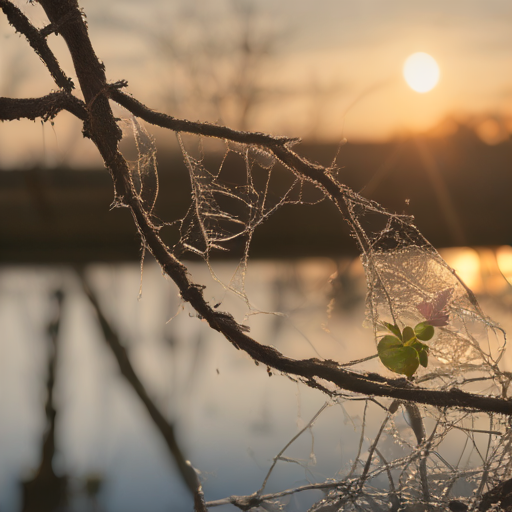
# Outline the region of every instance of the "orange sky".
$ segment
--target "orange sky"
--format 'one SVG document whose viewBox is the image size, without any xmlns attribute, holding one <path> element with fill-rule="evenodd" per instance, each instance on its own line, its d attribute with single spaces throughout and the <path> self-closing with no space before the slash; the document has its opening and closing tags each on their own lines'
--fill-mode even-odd
<svg viewBox="0 0 512 512">
<path fill-rule="evenodd" d="M 99 57 L 105 62 L 109 80 L 128 79 L 131 92 L 146 104 L 179 117 L 204 120 L 257 130 L 323 140 L 382 140 L 413 131 L 430 129 L 448 116 L 465 118 L 473 116 L 509 118 L 512 110 L 512 4 L 507 0 L 464 0 L 411 2 L 407 0 L 360 0 L 356 3 L 345 0 L 215 0 L 181 1 L 149 0 L 138 2 L 89 0 L 84 6 L 88 16 L 89 29 Z M 0 125 L 0 167 L 25 166 L 44 159 L 48 166 L 61 161 L 83 166 L 98 161 L 89 142 L 80 140 L 79 125 L 62 113 L 53 128 L 26 121 Z M 55 87 L 38 58 L 2 17 L 0 21 L 0 95 L 20 97 L 44 95 Z M 419 94 L 408 88 L 400 72 L 406 56 L 418 51 L 428 52 L 439 62 L 442 80 L 430 93 Z M 40 7 L 19 0 L 18 4 L 39 28 L 46 23 Z M 70 61 L 57 36 L 49 40 L 67 72 L 72 75 Z"/>
</svg>

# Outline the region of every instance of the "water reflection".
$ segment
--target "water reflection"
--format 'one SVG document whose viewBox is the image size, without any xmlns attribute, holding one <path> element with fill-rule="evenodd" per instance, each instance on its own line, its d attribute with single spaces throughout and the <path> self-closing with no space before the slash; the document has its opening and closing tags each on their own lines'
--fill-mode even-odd
<svg viewBox="0 0 512 512">
<path fill-rule="evenodd" d="M 0 429 L 0 510 L 22 510 L 21 480 L 31 480 L 41 462 L 41 440 L 46 422 L 44 406 L 48 363 L 48 322 L 54 315 L 55 305 L 49 295 L 58 288 L 65 292 L 59 331 L 59 353 L 54 398 L 57 411 L 55 474 L 68 476 L 69 503 L 72 510 L 153 511 L 192 509 L 192 499 L 165 445 L 143 406 L 120 372 L 74 270 L 65 268 L 7 268 L 0 271 L 0 408 L 3 414 Z M 263 481 L 273 458 L 325 403 L 325 396 L 282 375 L 269 375 L 202 322 L 179 300 L 175 286 L 163 277 L 156 265 L 145 265 L 142 300 L 138 300 L 140 269 L 135 265 L 93 265 L 86 272 L 107 317 L 128 350 L 129 356 L 150 397 L 175 427 L 176 436 L 185 455 L 199 471 L 207 500 L 254 493 Z M 363 328 L 365 279 L 359 261 L 322 259 L 293 262 L 252 262 L 245 282 L 249 304 L 215 282 L 206 268 L 191 265 L 195 281 L 206 283 L 206 298 L 251 327 L 252 336 L 295 358 L 318 357 L 347 361 L 376 353 L 371 331 Z M 287 460 L 279 461 L 269 481 L 265 492 L 278 491 L 308 482 L 321 482 L 347 473 L 357 456 L 366 453 L 383 420 L 383 413 L 378 407 L 366 409 L 360 401 L 326 408 L 314 425 L 286 451 Z M 510 321 L 510 287 L 500 274 L 512 279 L 512 247 L 442 251 L 445 259 L 482 298 L 484 311 L 507 328 Z M 456 465 L 465 440 L 453 430 L 443 443 L 442 459 L 449 465 Z M 405 414 L 398 415 L 395 422 L 401 437 L 415 441 Z M 217 263 L 214 270 L 221 280 L 228 283 L 235 266 L 228 263 Z M 398 449 L 391 436 L 383 440 L 381 457 L 396 457 Z M 317 490 L 308 495 L 292 497 L 302 505 L 320 498 Z M 366 364 L 366 370 L 383 371 L 377 359 Z M 468 493 L 471 489 L 461 480 L 453 492 Z M 485 444 L 487 436 L 475 434 L 475 444 Z M 373 482 L 388 485 L 385 473 Z M 509 357 L 504 357 L 504 369 L 510 370 Z M 481 430 L 490 428 L 482 419 Z M 360 437 L 364 421 L 366 435 Z"/>
</svg>

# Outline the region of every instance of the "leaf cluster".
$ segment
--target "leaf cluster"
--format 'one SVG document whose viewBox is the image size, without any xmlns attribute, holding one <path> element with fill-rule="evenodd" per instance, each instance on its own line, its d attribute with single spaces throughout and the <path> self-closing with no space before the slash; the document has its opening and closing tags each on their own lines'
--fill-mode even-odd
<svg viewBox="0 0 512 512">
<path fill-rule="evenodd" d="M 417 370 L 420 364 L 426 368 L 428 365 L 428 356 L 429 346 L 422 342 L 430 340 L 434 334 L 434 327 L 428 322 L 423 322 L 419 323 L 413 328 L 409 326 L 404 327 L 402 331 L 397 325 L 385 322 L 381 325 L 392 334 L 384 335 L 378 345 L 378 355 L 383 364 L 390 370 L 396 373 L 405 375 L 410 379 Z"/>
</svg>

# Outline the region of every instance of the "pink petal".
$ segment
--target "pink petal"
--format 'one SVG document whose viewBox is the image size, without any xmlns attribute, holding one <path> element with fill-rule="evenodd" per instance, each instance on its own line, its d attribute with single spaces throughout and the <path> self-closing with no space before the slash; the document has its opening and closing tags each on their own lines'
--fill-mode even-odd
<svg viewBox="0 0 512 512">
<path fill-rule="evenodd" d="M 434 310 L 439 312 L 443 310 L 448 304 L 448 302 L 451 297 L 453 293 L 453 288 L 449 288 L 439 293 L 437 297 L 433 300 Z"/>
<path fill-rule="evenodd" d="M 440 292 L 431 302 L 423 301 L 417 306 L 418 311 L 424 316 L 430 325 L 439 327 L 448 325 L 449 319 L 449 313 L 446 308 L 453 293 L 453 287 Z"/>
<path fill-rule="evenodd" d="M 418 305 L 417 306 L 418 311 L 426 318 L 429 318 L 432 314 L 434 310 L 432 303 L 428 303 L 424 301 Z"/>
<path fill-rule="evenodd" d="M 427 318 L 428 323 L 434 327 L 439 327 L 448 325 L 449 319 L 449 313 L 445 312 L 440 312 L 437 316 L 429 318 Z"/>
</svg>

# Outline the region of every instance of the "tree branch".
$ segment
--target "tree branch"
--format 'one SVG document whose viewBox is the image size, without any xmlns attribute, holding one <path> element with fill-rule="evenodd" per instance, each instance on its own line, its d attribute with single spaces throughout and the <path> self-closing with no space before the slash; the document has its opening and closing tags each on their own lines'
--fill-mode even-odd
<svg viewBox="0 0 512 512">
<path fill-rule="evenodd" d="M 381 206 L 354 194 L 352 190 L 336 181 L 322 166 L 311 163 L 291 150 L 292 145 L 301 140 L 296 138 L 276 137 L 256 132 L 243 132 L 220 126 L 204 123 L 178 119 L 160 112 L 152 110 L 134 98 L 116 88 L 109 89 L 108 95 L 116 102 L 128 110 L 134 115 L 151 124 L 179 132 L 185 132 L 205 136 L 225 139 L 239 143 L 259 145 L 268 149 L 288 168 L 297 175 L 304 177 L 318 186 L 331 197 L 338 207 L 344 219 L 348 221 L 356 231 L 357 239 L 363 251 L 368 253 L 371 249 L 363 232 L 358 228 L 358 224 L 351 221 L 352 215 L 348 202 L 359 203 L 363 202 L 365 206 L 384 214 L 388 214 Z M 411 237 L 421 245 L 425 244 L 426 240 L 411 223 L 412 217 L 405 215 L 394 215 L 394 218 L 406 225 Z"/>
<path fill-rule="evenodd" d="M 229 140 L 240 143 L 247 144 L 253 144 L 271 147 L 275 146 L 280 147 L 299 142 L 300 139 L 284 137 L 274 137 L 267 134 L 256 132 L 247 132 L 234 130 L 226 127 L 207 123 L 177 119 L 171 116 L 152 110 L 134 98 L 118 89 L 111 89 L 109 95 L 111 99 L 131 112 L 134 116 L 138 117 L 151 124 L 172 130 L 178 132 L 183 132 Z"/>
<path fill-rule="evenodd" d="M 149 396 L 144 386 L 138 377 L 131 363 L 127 353 L 114 329 L 103 313 L 98 301 L 81 270 L 77 270 L 80 279 L 85 293 L 94 309 L 103 332 L 105 341 L 112 351 L 115 357 L 122 375 L 131 386 L 145 407 L 155 425 L 163 437 L 185 483 L 197 502 L 200 503 L 201 487 L 196 473 L 193 467 L 185 458 L 176 440 L 173 424 L 169 423 Z"/>
<path fill-rule="evenodd" d="M 27 98 L 21 99 L 0 97 L 0 121 L 17 120 L 24 118 L 34 120 L 37 118 L 41 118 L 45 121 L 52 119 L 62 110 L 67 110 L 78 118 L 85 122 L 88 118 L 87 110 L 85 104 L 79 99 L 64 91 L 58 91 L 39 98 Z"/>
<path fill-rule="evenodd" d="M 135 114 L 150 122 L 154 121 L 161 124 L 173 121 L 171 117 L 153 113 L 128 96 L 107 85 L 103 66 L 96 57 L 87 33 L 85 24 L 81 18 L 71 28 L 65 23 L 60 31 L 69 48 L 89 112 L 88 135 L 96 145 L 113 178 L 118 201 L 129 207 L 144 242 L 163 269 L 176 283 L 184 300 L 192 305 L 201 317 L 207 321 L 211 328 L 221 333 L 236 347 L 243 350 L 255 360 L 282 372 L 300 377 L 311 387 L 319 387 L 318 379 L 330 382 L 342 389 L 371 396 L 384 396 L 442 407 L 457 407 L 512 415 L 512 401 L 489 396 L 480 396 L 454 389 L 448 392 L 417 387 L 403 379 L 387 379 L 376 374 L 362 374 L 342 368 L 337 362 L 314 359 L 300 360 L 290 359 L 271 347 L 260 344 L 245 333 L 246 329 L 235 321 L 231 315 L 213 309 L 203 297 L 202 287 L 189 280 L 187 269 L 170 251 L 159 235 L 134 188 L 127 162 L 117 149 L 121 134 L 107 99 L 108 95 L 131 107 Z M 344 201 L 350 192 L 336 182 L 321 168 L 305 161 L 286 147 L 290 139 L 277 139 L 257 134 L 246 134 L 208 125 L 192 124 L 183 127 L 194 126 L 210 130 L 210 135 L 253 144 L 256 137 L 260 144 L 271 148 L 282 161 L 296 172 L 320 184 L 337 202 Z M 65 16 L 73 16 L 70 11 L 79 12 L 76 0 L 39 0 L 51 21 L 56 23 Z M 343 213 L 350 215 L 350 211 L 346 203 Z"/>
<path fill-rule="evenodd" d="M 201 287 L 190 280 L 185 266 L 173 255 L 160 237 L 158 231 L 145 211 L 132 182 L 127 162 L 118 150 L 117 145 L 120 136 L 110 107 L 101 102 L 109 92 L 115 98 L 119 94 L 106 86 L 104 70 L 93 51 L 83 20 L 82 27 L 70 31 L 64 26 L 61 32 L 71 53 L 86 101 L 93 104 L 90 110 L 90 137 L 98 148 L 114 179 L 118 199 L 130 208 L 136 224 L 145 243 L 163 269 L 176 283 L 183 299 L 191 304 L 201 317 L 207 321 L 211 328 L 221 333 L 236 347 L 245 351 L 255 360 L 285 373 L 302 377 L 309 386 L 316 387 L 316 379 L 326 380 L 345 390 L 368 395 L 384 396 L 438 406 L 470 408 L 488 412 L 512 414 L 512 402 L 498 398 L 475 395 L 458 390 L 448 392 L 418 388 L 403 379 L 386 379 L 376 374 L 361 374 L 342 368 L 335 361 L 321 361 L 317 359 L 297 360 L 290 359 L 271 347 L 260 344 L 245 333 L 246 329 L 235 321 L 231 315 L 213 309 L 204 299 Z M 333 194 L 336 186 L 338 197 L 345 192 L 330 177 L 321 172 L 320 168 L 307 163 L 285 147 L 284 141 L 277 152 L 288 165 L 293 166 L 299 172 L 306 168 L 313 173 L 310 177 L 329 185 Z M 74 0 L 65 0 L 56 4 L 50 0 L 39 0 L 51 20 L 65 16 L 68 9 L 79 9 Z M 266 137 L 267 145 L 273 139 Z"/>
<path fill-rule="evenodd" d="M 48 28 L 41 31 L 34 27 L 30 21 L 18 7 L 8 0 L 0 0 L 0 7 L 8 19 L 9 23 L 19 32 L 25 35 L 30 45 L 45 64 L 57 85 L 69 93 L 73 90 L 74 86 L 72 79 L 66 76 L 48 45 L 45 37 L 48 32 Z"/>
<path fill-rule="evenodd" d="M 208 508 L 232 504 L 242 510 L 246 511 L 258 506 L 262 503 L 298 493 L 311 490 L 323 490 L 338 489 L 348 493 L 352 487 L 352 483 L 358 480 L 352 482 L 338 481 L 331 481 L 315 484 L 310 484 L 274 493 L 263 495 L 254 494 L 246 496 L 237 496 L 235 495 L 217 500 L 205 502 Z"/>
<path fill-rule="evenodd" d="M 204 299 L 201 287 L 189 280 L 186 268 L 168 249 L 158 234 L 144 210 L 128 179 L 119 179 L 118 183 L 124 187 L 119 189 L 126 204 L 131 208 L 133 216 L 146 244 L 162 268 L 176 283 L 183 299 L 194 307 L 201 317 L 207 321 L 212 329 L 220 332 L 236 347 L 245 351 L 255 360 L 282 372 L 302 377 L 308 385 L 315 388 L 316 379 L 322 379 L 330 382 L 343 389 L 368 395 L 384 396 L 438 406 L 470 408 L 488 412 L 497 412 L 505 414 L 512 414 L 512 401 L 471 394 L 455 389 L 448 392 L 415 387 L 405 379 L 386 379 L 376 374 L 361 374 L 341 368 L 336 361 L 321 361 L 317 359 L 297 360 L 288 358 L 272 347 L 262 345 L 247 335 L 243 326 L 239 325 L 231 315 L 213 309 Z M 111 171 L 124 177 L 128 175 L 128 169 L 122 170 L 126 163 L 124 159 L 113 162 L 116 167 Z"/>
</svg>

